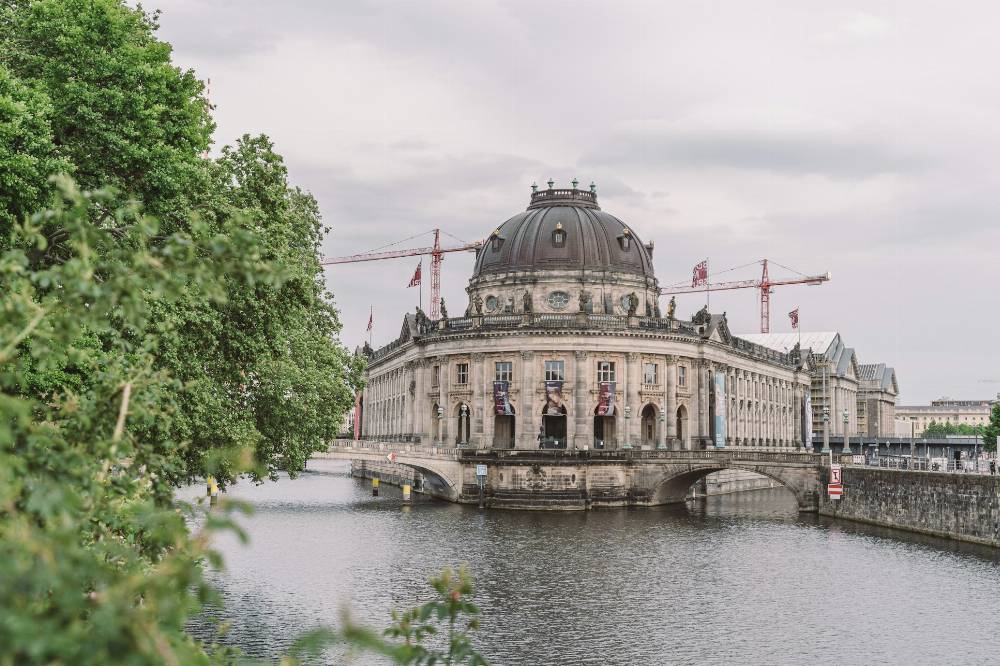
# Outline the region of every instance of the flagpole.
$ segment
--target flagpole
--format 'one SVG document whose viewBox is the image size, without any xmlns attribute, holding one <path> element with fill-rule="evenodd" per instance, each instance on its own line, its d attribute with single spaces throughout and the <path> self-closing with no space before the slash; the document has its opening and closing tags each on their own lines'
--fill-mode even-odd
<svg viewBox="0 0 1000 666">
<path fill-rule="evenodd" d="M 418 284 L 419 296 L 419 307 L 422 311 L 422 257 L 418 265 L 418 270 L 420 270 L 421 278 Z"/>
<path fill-rule="evenodd" d="M 705 281 L 706 291 L 706 309 L 710 311 L 710 301 L 709 278 L 709 262 L 708 258 L 705 259 L 706 273 Z"/>
<path fill-rule="evenodd" d="M 368 329 L 369 347 L 372 347 L 372 340 L 373 318 L 373 306 L 370 306 L 370 317 Z"/>
</svg>

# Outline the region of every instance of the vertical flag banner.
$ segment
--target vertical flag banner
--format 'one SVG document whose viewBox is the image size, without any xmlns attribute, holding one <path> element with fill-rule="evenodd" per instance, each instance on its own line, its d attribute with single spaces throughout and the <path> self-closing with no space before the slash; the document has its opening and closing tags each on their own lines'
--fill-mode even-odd
<svg viewBox="0 0 1000 666">
<path fill-rule="evenodd" d="M 418 264 L 418 265 L 413 276 L 408 284 L 408 288 L 410 288 L 421 285 L 422 265 L 422 259 Z"/>
<path fill-rule="evenodd" d="M 370 311 L 370 316 L 369 321 L 367 325 L 367 331 L 372 331 L 373 327 L 373 310 Z"/>
<path fill-rule="evenodd" d="M 563 395 L 562 396 L 563 381 L 553 380 L 545 381 L 546 399 L 545 413 L 557 415 L 562 413 Z"/>
<path fill-rule="evenodd" d="M 708 261 L 707 259 L 694 266 L 692 276 L 692 287 L 703 285 L 707 285 L 708 275 Z"/>
<path fill-rule="evenodd" d="M 509 401 L 509 382 L 505 381 L 495 381 L 493 387 L 495 414 L 500 415 L 513 415 L 514 413 L 511 405 Z"/>
<path fill-rule="evenodd" d="M 615 414 L 615 394 L 616 382 L 599 382 L 599 403 L 597 413 L 598 416 L 611 416 Z"/>
<path fill-rule="evenodd" d="M 715 396 L 714 411 L 715 425 L 715 448 L 724 448 L 726 436 L 726 377 L 724 373 L 720 372 L 716 372 L 714 377 L 715 385 Z"/>
<path fill-rule="evenodd" d="M 791 325 L 792 329 L 797 329 L 799 322 L 799 310 L 797 307 L 796 309 L 788 313 L 789 319 L 790 317 Z"/>
</svg>

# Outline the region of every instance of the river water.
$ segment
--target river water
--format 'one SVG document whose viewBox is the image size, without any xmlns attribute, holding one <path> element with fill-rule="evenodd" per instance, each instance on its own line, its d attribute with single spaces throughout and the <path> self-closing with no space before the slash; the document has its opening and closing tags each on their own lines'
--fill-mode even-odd
<svg viewBox="0 0 1000 666">
<path fill-rule="evenodd" d="M 565 513 L 486 511 L 417 497 L 412 506 L 403 506 L 399 489 L 383 485 L 380 498 L 372 498 L 369 482 L 349 477 L 347 463 L 317 459 L 301 477 L 258 486 L 242 483 L 229 493 L 254 505 L 254 515 L 241 521 L 252 539 L 246 547 L 230 536 L 218 539 L 227 570 L 213 574 L 226 604 L 219 617 L 233 621 L 224 641 L 256 657 L 277 659 L 301 631 L 321 625 L 335 626 L 343 608 L 375 627 L 389 626 L 389 609 L 413 606 L 429 598 L 426 579 L 448 565 L 467 563 L 476 581 L 476 601 L 483 607 L 482 626 L 473 641 L 494 664 L 792 664 L 812 663 L 1000 664 L 1000 556 L 997 551 L 796 513 L 793 496 L 782 488 L 724 496 L 678 506 Z M 344 652 L 332 647 L 319 663 L 345 663 Z M 208 626 L 198 621 L 194 631 L 205 635 Z M 350 663 L 383 663 L 366 656 Z"/>
</svg>

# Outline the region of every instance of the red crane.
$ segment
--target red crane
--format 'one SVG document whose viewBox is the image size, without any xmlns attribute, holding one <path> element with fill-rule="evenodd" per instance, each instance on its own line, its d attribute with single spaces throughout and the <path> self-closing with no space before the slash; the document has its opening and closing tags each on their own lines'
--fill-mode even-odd
<svg viewBox="0 0 1000 666">
<path fill-rule="evenodd" d="M 434 229 L 434 246 L 379 252 L 371 252 L 340 257 L 325 258 L 320 261 L 321 265 L 329 265 L 381 260 L 420 255 L 431 255 L 431 288 L 430 319 L 435 320 L 440 319 L 440 268 L 444 253 L 477 250 L 483 246 L 482 240 L 453 247 L 440 247 L 440 229 Z"/>
<path fill-rule="evenodd" d="M 805 276 L 790 279 L 770 280 L 768 272 L 768 260 L 764 258 L 761 262 L 763 266 L 761 279 L 757 280 L 747 280 L 711 283 L 697 286 L 674 286 L 661 289 L 661 294 L 679 294 L 751 288 L 756 288 L 760 290 L 760 312 L 761 316 L 760 333 L 769 333 L 769 316 L 770 296 L 775 286 L 791 285 L 796 284 L 819 285 L 831 279 L 829 271 L 823 275 Z"/>
</svg>

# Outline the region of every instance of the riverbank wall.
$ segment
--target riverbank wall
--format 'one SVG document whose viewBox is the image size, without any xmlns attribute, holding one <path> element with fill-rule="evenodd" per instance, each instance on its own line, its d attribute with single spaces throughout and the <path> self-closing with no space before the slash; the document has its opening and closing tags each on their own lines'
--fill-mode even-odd
<svg viewBox="0 0 1000 666">
<path fill-rule="evenodd" d="M 824 491 L 821 495 L 818 512 L 823 515 L 996 547 L 1000 547 L 1000 476 L 926 472 L 857 467 L 843 467 L 842 471 L 844 492 L 840 500 L 831 500 Z"/>
</svg>

